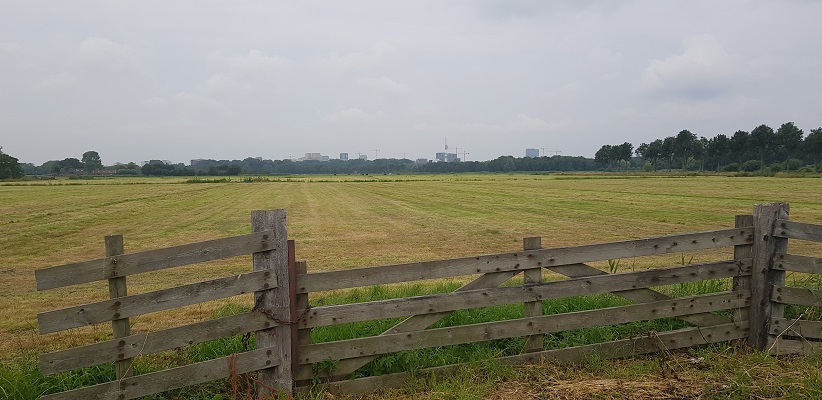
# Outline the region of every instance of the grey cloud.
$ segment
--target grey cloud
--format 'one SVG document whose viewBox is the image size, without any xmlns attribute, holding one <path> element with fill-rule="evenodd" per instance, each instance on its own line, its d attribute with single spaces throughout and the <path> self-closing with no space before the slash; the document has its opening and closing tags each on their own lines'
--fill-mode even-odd
<svg viewBox="0 0 822 400">
<path fill-rule="evenodd" d="M 406 151 L 409 157 L 433 157 L 447 136 L 451 145 L 471 152 L 470 159 L 491 159 L 503 154 L 521 155 L 526 147 L 548 147 L 570 155 L 592 155 L 603 143 L 639 142 L 689 129 L 701 135 L 793 120 L 806 131 L 821 125 L 819 111 L 822 70 L 820 2 L 705 1 L 519 1 L 487 0 L 446 2 L 427 0 L 408 2 L 359 1 L 315 3 L 277 1 L 156 3 L 130 0 L 90 4 L 10 0 L 0 15 L 0 116 L 4 149 L 27 163 L 79 155 L 93 147 L 105 160 L 140 161 L 157 157 L 181 162 L 195 158 L 242 158 L 253 155 L 276 159 L 317 151 L 330 155 L 381 149 L 381 156 Z"/>
<path fill-rule="evenodd" d="M 369 114 L 366 113 L 358 108 L 350 108 L 344 110 L 338 111 L 327 115 L 325 119 L 331 122 L 343 122 L 362 121 L 370 118 Z"/>
<path fill-rule="evenodd" d="M 734 80 L 739 79 L 745 73 L 740 67 L 734 63 L 733 59 L 725 50 L 720 42 L 711 35 L 704 34 L 688 38 L 684 44 L 684 50 L 682 54 L 673 55 L 663 60 L 653 60 L 644 72 L 644 89 L 650 93 L 675 96 L 680 96 L 697 99 L 703 99 L 718 96 L 726 93 L 731 87 Z"/>
<path fill-rule="evenodd" d="M 77 83 L 76 79 L 67 72 L 55 74 L 48 76 L 39 83 L 36 87 L 37 90 L 46 91 L 59 90 L 68 88 L 73 86 Z"/>
<path fill-rule="evenodd" d="M 399 95 L 407 93 L 411 90 L 411 86 L 407 84 L 397 82 L 387 77 L 383 76 L 379 78 L 364 78 L 359 80 L 359 84 L 364 87 L 381 93 L 392 95 Z"/>
<path fill-rule="evenodd" d="M 368 49 L 350 51 L 342 54 L 336 53 L 321 56 L 314 61 L 313 65 L 320 68 L 326 68 L 334 70 L 346 72 L 353 71 L 367 71 L 388 65 L 395 59 L 399 52 L 395 46 L 386 41 L 379 41 L 366 48 Z"/>
</svg>

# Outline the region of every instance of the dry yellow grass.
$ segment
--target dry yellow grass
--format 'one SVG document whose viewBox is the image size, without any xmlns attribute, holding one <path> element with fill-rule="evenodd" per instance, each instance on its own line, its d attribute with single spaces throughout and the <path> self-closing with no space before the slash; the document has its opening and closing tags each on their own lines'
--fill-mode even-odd
<svg viewBox="0 0 822 400">
<path fill-rule="evenodd" d="M 104 282 L 44 292 L 35 292 L 34 269 L 102 257 L 104 234 L 124 234 L 127 253 L 250 232 L 250 210 L 282 208 L 287 209 L 289 236 L 297 242 L 297 257 L 308 261 L 309 271 L 328 270 L 510 251 L 521 249 L 521 237 L 542 235 L 545 248 L 628 239 L 733 226 L 734 214 L 750 213 L 754 203 L 781 201 L 792 203 L 792 219 L 822 224 L 821 179 L 807 178 L 653 177 L 613 179 L 605 176 L 489 175 L 440 175 L 416 177 L 304 177 L 281 182 L 186 184 L 179 180 L 163 179 L 90 181 L 88 185 L 0 186 L 0 255 L 2 259 L 0 287 L 0 353 L 7 357 L 22 349 L 41 351 L 108 335 L 108 326 L 80 329 L 42 337 L 36 334 L 36 313 L 102 299 L 108 294 Z M 129 292 L 134 293 L 250 270 L 250 257 L 239 258 L 129 278 Z M 215 305 L 192 306 L 179 312 L 144 316 L 135 320 L 135 332 L 158 329 L 176 320 L 178 324 L 208 317 Z M 801 245 L 791 250 L 819 255 L 819 246 Z M 677 262 L 679 255 L 645 262 Z M 631 268 L 632 260 L 622 260 L 623 268 Z"/>
</svg>

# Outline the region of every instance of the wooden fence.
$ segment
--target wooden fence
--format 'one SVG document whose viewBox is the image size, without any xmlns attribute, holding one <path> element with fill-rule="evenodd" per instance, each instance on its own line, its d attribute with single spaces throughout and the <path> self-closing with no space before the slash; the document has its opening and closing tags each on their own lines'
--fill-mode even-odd
<svg viewBox="0 0 822 400">
<path fill-rule="evenodd" d="M 52 374 L 114 361 L 117 379 L 111 382 L 46 396 L 43 399 L 131 399 L 227 377 L 232 373 L 242 374 L 261 370 L 260 381 L 266 386 L 286 391 L 292 391 L 291 367 L 291 326 L 277 321 L 288 321 L 293 313 L 289 295 L 289 280 L 294 276 L 293 243 L 287 240 L 285 210 L 252 211 L 252 234 L 132 254 L 124 254 L 122 236 L 106 236 L 106 258 L 36 270 L 37 289 L 43 290 L 108 279 L 110 300 L 38 314 L 39 332 L 43 334 L 109 321 L 113 327 L 113 339 L 84 346 L 41 355 L 41 369 L 44 374 Z M 167 289 L 133 295 L 127 295 L 126 276 L 237 256 L 253 253 L 253 272 Z M 140 315 L 252 292 L 255 297 L 255 311 L 144 334 L 130 334 L 129 318 Z M 132 366 L 133 357 L 164 351 L 249 332 L 255 333 L 257 348 L 243 353 L 158 372 L 134 376 Z"/>
<path fill-rule="evenodd" d="M 81 397 L 127 399 L 256 370 L 263 395 L 269 387 L 289 393 L 321 378 L 330 392 L 352 392 L 403 385 L 409 377 L 406 373 L 349 379 L 355 371 L 381 355 L 401 351 L 519 337 L 526 337 L 522 354 L 499 358 L 506 364 L 544 361 L 575 362 L 594 356 L 612 358 L 746 338 L 751 347 L 783 353 L 807 352 L 820 347 L 814 338 L 822 338 L 822 322 L 784 319 L 782 303 L 819 307 L 822 291 L 784 287 L 785 271 L 821 273 L 822 259 L 785 254 L 788 238 L 822 241 L 822 227 L 788 221 L 788 204 L 777 203 L 755 206 L 753 215 L 737 216 L 734 228 L 563 248 L 542 248 L 539 238 L 525 238 L 522 251 L 451 259 L 306 274 L 306 262 L 295 262 L 293 243 L 287 240 L 284 210 L 252 212 L 254 234 L 134 254 L 123 254 L 121 237 L 107 237 L 107 258 L 36 271 L 39 290 L 105 279 L 109 281 L 111 300 L 39 314 L 41 334 L 112 320 L 115 339 L 41 356 L 41 370 L 48 374 L 115 361 L 117 381 L 47 396 L 50 400 Z M 127 296 L 124 276 L 253 252 L 255 272 L 161 291 Z M 128 317 L 254 291 L 255 306 L 252 312 L 146 334 L 129 334 Z M 249 332 L 256 332 L 257 348 L 237 355 L 143 375 L 131 376 L 131 360 L 137 356 Z M 461 276 L 476 278 L 453 292 L 352 304 L 310 307 L 308 293 Z M 664 318 L 681 318 L 692 327 L 604 343 L 545 351 L 544 335 L 563 331 Z M 729 248 L 727 260 L 611 274 L 585 263 L 719 248 Z M 408 317 L 378 336 L 311 344 L 310 330 L 317 327 L 397 317 Z M 427 329 L 456 310 L 523 303 L 523 317 L 511 320 Z M 634 303 L 626 306 L 542 316 L 544 300 L 611 292 Z M 651 288 L 723 278 L 733 279 L 733 290 L 674 299 Z M 334 368 L 318 377 L 311 366 L 333 360 Z M 454 365 L 427 369 L 420 373 L 446 374 L 459 367 Z M 564 280 L 546 281 L 543 276 L 545 269 L 569 277 Z M 500 286 L 522 272 L 523 282 Z"/>
</svg>

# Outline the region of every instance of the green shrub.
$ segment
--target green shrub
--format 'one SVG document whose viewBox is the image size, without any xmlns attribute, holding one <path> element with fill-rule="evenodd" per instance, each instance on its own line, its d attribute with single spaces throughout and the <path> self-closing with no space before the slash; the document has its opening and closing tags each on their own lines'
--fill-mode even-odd
<svg viewBox="0 0 822 400">
<path fill-rule="evenodd" d="M 738 163 L 731 163 L 727 165 L 725 165 L 722 169 L 723 171 L 728 172 L 738 172 L 740 167 Z"/>
<path fill-rule="evenodd" d="M 802 160 L 794 158 L 790 158 L 792 159 L 787 160 L 784 165 L 785 169 L 786 170 L 790 171 L 791 170 L 798 170 L 804 167 L 806 163 Z"/>
<path fill-rule="evenodd" d="M 749 160 L 744 162 L 741 166 L 741 170 L 745 171 L 750 172 L 756 171 L 762 169 L 762 162 L 758 160 Z"/>
</svg>

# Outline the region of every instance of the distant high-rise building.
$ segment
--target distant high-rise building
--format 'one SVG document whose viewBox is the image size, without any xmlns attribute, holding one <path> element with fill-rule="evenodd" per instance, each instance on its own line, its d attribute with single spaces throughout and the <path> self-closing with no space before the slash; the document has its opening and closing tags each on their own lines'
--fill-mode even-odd
<svg viewBox="0 0 822 400">
<path fill-rule="evenodd" d="M 309 160 L 314 160 L 318 161 L 322 158 L 321 153 L 305 153 L 305 155 L 304 160 L 308 161 Z"/>
<path fill-rule="evenodd" d="M 345 161 L 347 161 L 349 156 L 348 157 L 348 153 L 340 153 L 339 159 Z"/>
<path fill-rule="evenodd" d="M 459 161 L 459 158 L 458 158 L 456 153 L 437 152 L 439 153 L 436 153 L 436 159 L 440 162 L 454 162 Z"/>
<path fill-rule="evenodd" d="M 415 160 L 416 165 L 417 164 L 424 164 L 428 163 L 428 159 L 424 158 L 419 158 Z"/>
<path fill-rule="evenodd" d="M 330 156 L 325 156 L 325 155 L 320 157 L 320 161 L 325 162 L 331 161 L 330 160 Z"/>
<path fill-rule="evenodd" d="M 366 160 L 367 162 L 368 158 L 366 154 L 362 154 L 360 155 L 359 155 L 358 159 L 362 160 Z"/>
<path fill-rule="evenodd" d="M 526 157 L 533 158 L 539 157 L 539 149 L 531 148 L 527 148 L 525 154 Z"/>
</svg>

